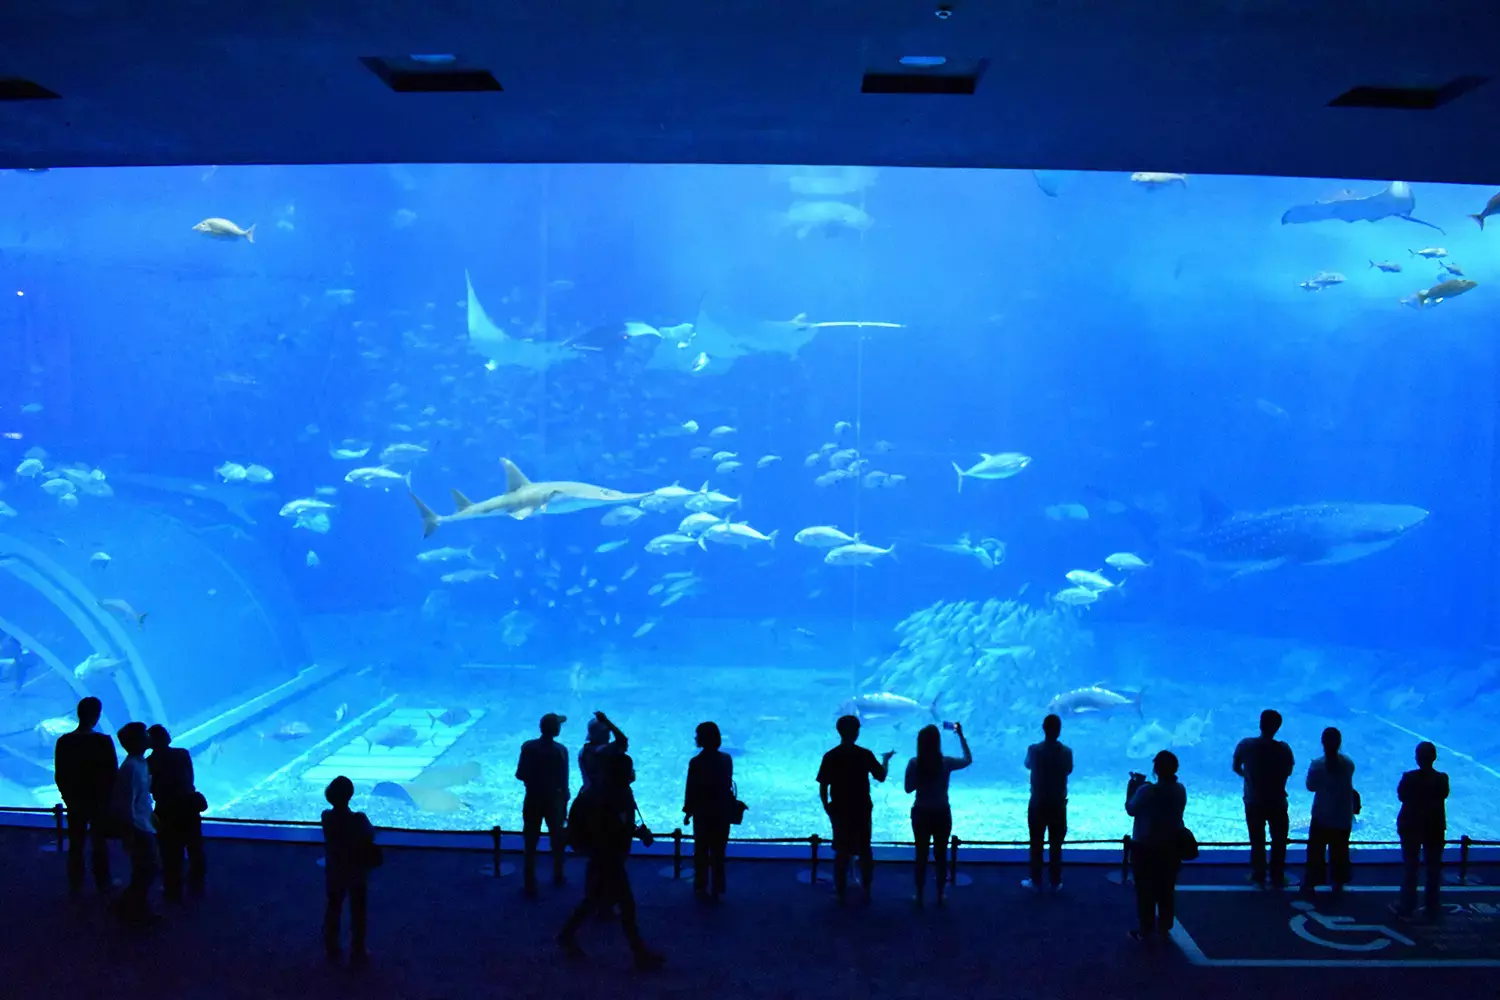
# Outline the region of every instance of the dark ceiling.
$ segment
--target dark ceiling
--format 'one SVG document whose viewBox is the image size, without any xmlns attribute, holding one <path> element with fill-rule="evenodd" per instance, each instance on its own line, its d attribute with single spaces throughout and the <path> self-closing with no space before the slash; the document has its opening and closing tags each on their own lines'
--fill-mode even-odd
<svg viewBox="0 0 1500 1000">
<path fill-rule="evenodd" d="M 1492 0 L 1456 0 L 1422 4 L 1389 0 L 1115 0 L 956 0 L 945 20 L 932 0 L 580 0 L 373 2 L 313 0 L 154 0 L 150 3 L 31 0 L 0 7 L 0 78 L 28 80 L 59 95 L 59 99 L 0 101 L 0 166 L 489 161 L 735 162 L 1058 168 L 1278 174 L 1495 183 L 1500 174 L 1500 7 Z M 361 60 L 440 53 L 492 72 L 504 92 L 397 93 Z M 981 69 L 973 94 L 862 94 L 865 73 L 898 71 L 906 55 L 945 55 L 949 70 Z M 1495 78 L 1429 111 L 1328 107 L 1330 101 L 1357 85 L 1426 90 L 1401 100 L 1432 101 L 1454 79 Z"/>
</svg>

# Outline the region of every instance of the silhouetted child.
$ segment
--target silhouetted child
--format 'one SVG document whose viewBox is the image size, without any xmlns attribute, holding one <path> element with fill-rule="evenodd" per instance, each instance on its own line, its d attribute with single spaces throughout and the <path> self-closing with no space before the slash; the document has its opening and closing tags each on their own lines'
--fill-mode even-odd
<svg viewBox="0 0 1500 1000">
<path fill-rule="evenodd" d="M 1260 715 L 1260 736 L 1242 739 L 1234 751 L 1232 765 L 1234 772 L 1244 779 L 1243 801 L 1251 846 L 1251 883 L 1264 886 L 1268 880 L 1272 888 L 1280 888 L 1286 885 L 1285 866 L 1289 833 L 1289 822 L 1286 783 L 1295 768 L 1293 752 L 1287 743 L 1274 739 L 1282 723 L 1281 714 L 1268 708 Z M 1268 831 L 1270 842 L 1269 871 L 1267 864 L 1266 840 Z"/>
<path fill-rule="evenodd" d="M 1044 742 L 1029 745 L 1024 765 L 1030 772 L 1030 798 L 1028 806 L 1028 824 L 1030 855 L 1030 877 L 1021 881 L 1024 888 L 1039 890 L 1043 884 L 1043 841 L 1047 840 L 1051 849 L 1048 869 L 1049 883 L 1054 890 L 1060 889 L 1062 850 L 1067 828 L 1067 794 L 1068 778 L 1074 768 L 1072 750 L 1060 742 L 1061 718 L 1050 713 L 1043 721 Z"/>
<path fill-rule="evenodd" d="M 127 755 L 117 774 L 112 802 L 113 816 L 131 860 L 131 878 L 119 901 L 118 913 L 125 919 L 144 922 L 153 918 L 148 899 L 149 891 L 158 871 L 158 852 L 151 800 L 149 770 L 145 757 L 150 745 L 146 725 L 140 722 L 129 722 L 118 731 L 117 738 Z"/>
<path fill-rule="evenodd" d="M 545 822 L 552 858 L 553 884 L 559 886 L 565 883 L 564 870 L 566 854 L 565 829 L 569 797 L 569 762 L 567 749 L 556 740 L 567 717 L 549 712 L 540 719 L 540 737 L 523 743 L 516 771 L 516 778 L 525 784 L 523 806 L 523 893 L 536 895 L 536 854 L 542 827 Z"/>
<path fill-rule="evenodd" d="M 85 697 L 77 705 L 78 728 L 58 738 L 55 749 L 55 780 L 67 812 L 68 836 L 68 873 L 71 892 L 81 892 L 85 871 L 85 841 L 92 837 L 93 880 L 100 892 L 109 892 L 111 888 L 108 841 L 111 835 L 111 803 L 118 767 L 114 740 L 106 734 L 95 731 L 103 711 L 99 698 Z"/>
<path fill-rule="evenodd" d="M 1426 886 L 1424 908 L 1428 918 L 1437 918 L 1441 913 L 1439 896 L 1442 879 L 1442 855 L 1446 830 L 1445 801 L 1449 794 L 1449 775 L 1434 768 L 1438 750 L 1433 743 L 1424 741 L 1417 745 L 1415 753 L 1418 768 L 1404 773 L 1399 782 L 1397 792 L 1401 805 L 1397 825 L 1405 870 L 1400 899 L 1392 908 L 1402 916 L 1410 916 L 1416 909 L 1419 868 L 1423 859 L 1426 863 Z"/>
<path fill-rule="evenodd" d="M 362 961 L 367 958 L 366 946 L 367 878 L 369 871 L 380 864 L 380 853 L 375 841 L 374 829 L 365 813 L 351 811 L 349 805 L 354 793 L 353 783 L 346 776 L 337 776 L 326 788 L 325 797 L 332 807 L 322 813 L 321 822 L 325 846 L 325 879 L 327 894 L 324 923 L 324 942 L 328 957 L 333 961 L 341 957 L 340 924 L 345 898 L 349 902 L 351 928 L 350 955 L 352 961 Z"/>
<path fill-rule="evenodd" d="M 916 846 L 914 902 L 919 906 L 923 905 L 928 857 L 931 851 L 935 862 L 937 903 L 943 905 L 948 869 L 948 844 L 952 829 L 952 815 L 949 799 L 949 780 L 951 772 L 971 766 L 972 756 L 960 723 L 954 722 L 951 727 L 959 739 L 963 752 L 961 759 L 942 755 L 941 730 L 935 725 L 924 726 L 916 736 L 916 754 L 908 763 L 905 775 L 905 791 L 916 794 L 910 816 Z"/>
<path fill-rule="evenodd" d="M 821 801 L 830 820 L 834 853 L 834 880 L 838 900 L 842 903 L 845 898 L 849 866 L 854 857 L 859 857 L 864 899 L 869 902 L 875 868 L 871 848 L 873 806 L 868 779 L 884 782 L 888 773 L 888 764 L 895 751 L 887 751 L 878 760 L 870 750 L 856 745 L 861 726 L 857 715 L 844 715 L 835 723 L 842 743 L 824 754 L 817 776 Z"/>
<path fill-rule="evenodd" d="M 725 854 L 731 826 L 731 811 L 736 800 L 733 790 L 733 759 L 722 751 L 722 734 L 715 722 L 700 723 L 695 730 L 695 740 L 700 752 L 691 759 L 688 768 L 684 799 L 684 822 L 693 824 L 694 891 L 699 899 L 716 900 L 725 892 Z"/>
<path fill-rule="evenodd" d="M 158 845 L 161 853 L 164 897 L 170 901 L 181 901 L 183 896 L 183 862 L 187 860 L 189 890 L 195 895 L 203 894 L 205 874 L 201 813 L 207 804 L 196 790 L 193 765 L 188 749 L 171 747 L 170 733 L 162 725 L 153 725 L 148 731 L 153 751 L 147 761 L 156 808 Z"/>
<path fill-rule="evenodd" d="M 1355 812 L 1356 794 L 1353 787 L 1354 762 L 1341 752 L 1341 732 L 1329 726 L 1322 733 L 1324 755 L 1313 760 L 1306 775 L 1306 789 L 1314 793 L 1308 837 L 1307 860 L 1301 893 L 1311 896 L 1318 885 L 1327 880 L 1333 892 L 1339 893 L 1352 877 L 1349 844 Z"/>
</svg>

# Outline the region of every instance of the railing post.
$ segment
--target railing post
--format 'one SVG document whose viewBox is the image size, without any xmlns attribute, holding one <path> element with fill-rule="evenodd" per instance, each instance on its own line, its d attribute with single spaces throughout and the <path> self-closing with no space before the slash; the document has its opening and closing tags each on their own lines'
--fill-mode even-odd
<svg viewBox="0 0 1500 1000">
<path fill-rule="evenodd" d="M 1461 836 L 1460 841 L 1459 882 L 1462 884 L 1467 882 L 1471 842 L 1471 838 L 1466 834 Z"/>
<path fill-rule="evenodd" d="M 1122 843 L 1122 858 L 1121 885 L 1127 884 L 1130 880 L 1130 875 L 1132 863 L 1132 852 L 1133 844 L 1131 835 L 1124 835 Z"/>
<path fill-rule="evenodd" d="M 683 832 L 680 827 L 673 830 L 673 880 L 679 880 L 682 874 L 683 860 Z M 695 856 L 698 848 L 695 840 Z"/>
<path fill-rule="evenodd" d="M 809 885 L 816 885 L 818 881 L 819 849 L 822 839 L 820 835 L 814 834 L 809 838 L 810 846 L 810 870 Z"/>
<path fill-rule="evenodd" d="M 491 829 L 493 860 L 493 876 L 499 879 L 502 875 L 502 831 L 500 825 L 496 825 Z"/>
<path fill-rule="evenodd" d="M 52 809 L 55 826 L 56 850 L 61 855 L 64 851 L 64 846 L 65 832 L 64 819 L 65 813 L 63 804 L 57 802 Z"/>
<path fill-rule="evenodd" d="M 948 870 L 948 880 L 950 885 L 956 885 L 959 848 L 961 841 L 957 835 L 951 837 L 950 844 L 950 854 Z"/>
</svg>

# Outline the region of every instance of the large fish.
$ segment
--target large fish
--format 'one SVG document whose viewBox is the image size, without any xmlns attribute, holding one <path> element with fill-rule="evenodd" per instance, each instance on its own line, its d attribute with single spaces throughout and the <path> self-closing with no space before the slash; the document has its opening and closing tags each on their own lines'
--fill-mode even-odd
<svg viewBox="0 0 1500 1000">
<path fill-rule="evenodd" d="M 1398 218 L 1445 232 L 1441 227 L 1413 217 L 1415 201 L 1410 185 L 1402 181 L 1395 181 L 1382 191 L 1375 194 L 1361 197 L 1350 191 L 1343 191 L 1329 198 L 1292 207 L 1284 213 L 1281 220 L 1282 224 L 1298 224 L 1334 220 L 1349 222 L 1364 221 L 1373 222 L 1388 218 Z"/>
<path fill-rule="evenodd" d="M 501 459 L 508 479 L 505 494 L 474 503 L 456 489 L 451 491 L 456 509 L 452 515 L 438 515 L 413 493 L 412 498 L 422 517 L 425 537 L 429 537 L 440 526 L 449 522 L 501 516 L 523 519 L 538 513 L 567 513 L 589 508 L 632 501 L 651 495 L 650 493 L 624 493 L 608 488 L 573 481 L 531 482 L 510 459 Z"/>
<path fill-rule="evenodd" d="M 1389 547 L 1424 520 L 1429 512 L 1416 506 L 1383 504 L 1331 502 L 1286 506 L 1258 512 L 1233 513 L 1212 495 L 1202 494 L 1203 518 L 1197 529 L 1173 541 L 1173 549 L 1207 567 L 1232 570 L 1235 576 L 1291 565 L 1327 565 L 1353 561 Z"/>
</svg>

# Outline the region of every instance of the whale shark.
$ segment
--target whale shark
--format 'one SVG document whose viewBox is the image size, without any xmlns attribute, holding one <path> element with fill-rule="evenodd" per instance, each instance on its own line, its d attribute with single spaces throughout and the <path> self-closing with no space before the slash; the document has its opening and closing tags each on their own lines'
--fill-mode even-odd
<svg viewBox="0 0 1500 1000">
<path fill-rule="evenodd" d="M 1349 222 L 1364 221 L 1374 222 L 1387 218 L 1399 218 L 1446 233 L 1441 227 L 1413 217 L 1415 199 L 1409 183 L 1396 180 L 1381 192 L 1361 197 L 1350 191 L 1343 191 L 1329 198 L 1293 207 L 1285 212 L 1280 220 L 1282 224 L 1298 224 L 1332 220 Z"/>
<path fill-rule="evenodd" d="M 421 515 L 425 538 L 430 537 L 442 524 L 490 517 L 507 516 L 520 520 L 539 513 L 559 514 L 642 499 L 653 492 L 628 493 L 584 483 L 567 481 L 531 482 L 510 459 L 501 458 L 507 480 L 504 494 L 474 503 L 456 489 L 451 490 L 456 512 L 449 515 L 440 515 L 431 510 L 414 492 L 410 494 Z"/>
<path fill-rule="evenodd" d="M 562 342 L 528 340 L 510 336 L 490 319 L 476 295 L 469 273 L 465 271 L 467 294 L 467 328 L 470 347 L 487 359 L 489 368 L 521 368 L 536 372 L 544 372 L 559 363 L 575 359 L 581 356 L 574 348 Z"/>
<path fill-rule="evenodd" d="M 1206 492 L 1201 497 L 1203 516 L 1197 528 L 1168 541 L 1173 550 L 1208 568 L 1233 571 L 1234 577 L 1290 566 L 1330 565 L 1349 562 L 1388 548 L 1427 518 L 1429 512 L 1416 506 L 1368 503 L 1326 502 L 1278 507 L 1256 512 L 1231 512 L 1221 501 Z"/>
</svg>

